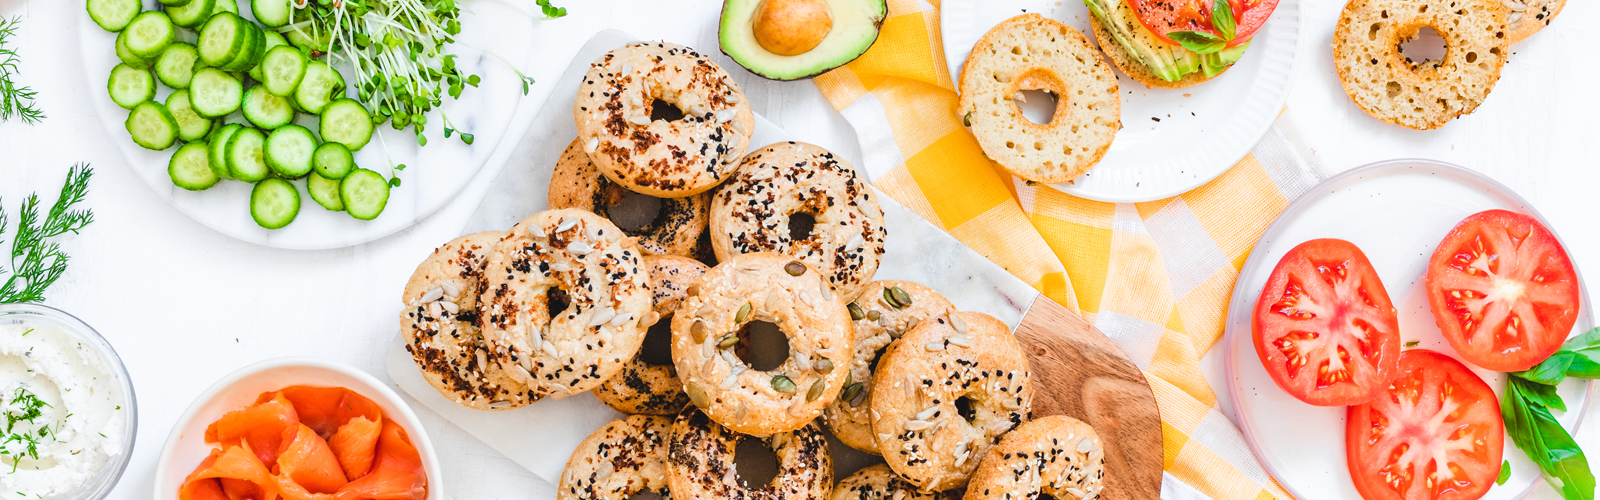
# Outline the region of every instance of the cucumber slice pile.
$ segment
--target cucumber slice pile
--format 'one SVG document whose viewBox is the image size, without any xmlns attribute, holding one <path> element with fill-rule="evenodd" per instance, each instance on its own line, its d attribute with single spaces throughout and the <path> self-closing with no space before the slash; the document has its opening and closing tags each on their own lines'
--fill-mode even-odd
<svg viewBox="0 0 1600 500">
<path fill-rule="evenodd" d="M 88 16 L 103 29 L 117 34 L 113 48 L 120 62 L 108 73 L 107 92 L 115 104 L 129 111 L 125 126 L 133 143 L 151 150 L 166 150 L 175 146 L 167 171 L 174 185 L 191 192 L 205 190 L 230 179 L 254 184 L 248 204 L 252 218 L 263 228 L 278 229 L 294 222 L 301 206 L 301 190 L 295 183 L 305 178 L 305 190 L 318 205 L 330 211 L 344 211 L 357 220 L 372 220 L 384 212 L 392 180 L 358 165 L 354 153 L 370 142 L 376 124 L 388 117 L 376 117 L 359 102 L 347 97 L 347 82 L 337 68 L 307 54 L 326 52 L 331 40 L 314 40 L 290 27 L 296 16 L 296 0 L 158 0 L 159 10 L 143 11 L 140 0 L 84 0 Z M 248 1 L 250 19 L 240 13 L 240 1 Z M 315 123 L 300 118 L 314 117 Z"/>
</svg>

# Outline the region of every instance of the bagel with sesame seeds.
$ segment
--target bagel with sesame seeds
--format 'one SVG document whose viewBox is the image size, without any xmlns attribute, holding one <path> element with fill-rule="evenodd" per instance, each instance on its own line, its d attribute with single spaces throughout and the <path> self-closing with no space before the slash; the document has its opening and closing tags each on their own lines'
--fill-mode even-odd
<svg viewBox="0 0 1600 500">
<path fill-rule="evenodd" d="M 870 403 L 871 424 L 878 447 L 890 468 L 924 491 L 942 491 L 963 487 L 983 456 L 1006 433 L 1029 417 L 1033 394 L 1029 364 L 1020 343 L 1003 322 L 982 313 L 952 312 L 922 321 L 896 341 L 882 357 L 872 382 Z"/>
<path fill-rule="evenodd" d="M 770 252 L 738 255 L 711 269 L 690 291 L 672 318 L 672 353 L 677 372 L 693 405 L 704 411 L 709 418 L 737 432 L 762 437 L 801 428 L 819 416 L 826 405 L 837 396 L 847 376 L 854 342 L 853 328 L 845 304 L 816 270 L 799 260 Z M 736 353 L 745 332 L 758 321 L 771 323 L 786 336 L 790 353 L 780 365 L 770 370 L 755 370 Z"/>
<path fill-rule="evenodd" d="M 1090 500 L 1098 497 L 1103 489 L 1104 467 L 1104 451 L 1098 434 L 1086 423 L 1065 415 L 1052 415 L 1024 423 L 1010 432 L 984 455 L 977 470 L 969 481 L 963 500 L 1009 500 L 1038 498 L 1046 496 L 1061 500 Z"/>
<path fill-rule="evenodd" d="M 672 497 L 682 499 L 734 499 L 801 500 L 826 498 L 833 483 L 832 460 L 826 438 L 816 423 L 810 421 L 795 429 L 760 438 L 776 457 L 778 473 L 765 485 L 746 485 L 739 477 L 735 467 L 735 450 L 740 441 L 754 437 L 743 436 L 714 420 L 698 409 L 689 407 L 679 414 L 674 423 L 668 451 L 669 474 Z"/>
<path fill-rule="evenodd" d="M 1487 98 L 1499 78 L 1508 55 L 1507 8 L 1498 0 L 1350 0 L 1342 11 L 1333 40 L 1333 52 L 1338 78 L 1347 94 L 1357 106 L 1379 120 L 1418 130 L 1436 129 L 1462 115 L 1471 113 Z M 1445 42 L 1446 52 L 1441 60 L 1413 61 L 1400 52 L 1400 46 L 1417 35 L 1423 26 L 1432 27 Z"/>
<path fill-rule="evenodd" d="M 581 84 L 573 106 L 576 129 L 584 150 L 606 177 L 632 191 L 662 198 L 687 197 L 708 191 L 727 178 L 738 165 L 738 159 L 746 152 L 755 121 L 753 111 L 738 84 L 717 63 L 687 47 L 663 42 L 633 43 L 607 53 L 592 63 Z M 673 121 L 652 119 L 657 99 L 680 110 L 684 117 Z"/>
<path fill-rule="evenodd" d="M 405 305 L 400 321 L 406 348 L 429 384 L 447 398 L 463 406 L 479 410 L 507 410 L 522 407 L 541 397 L 522 381 L 506 373 L 499 364 L 490 362 L 489 350 L 479 326 L 480 310 L 479 296 L 486 285 L 483 274 L 491 250 L 506 232 L 481 232 L 460 237 L 441 246 L 420 264 L 406 285 L 402 298 Z"/>
<path fill-rule="evenodd" d="M 581 208 L 609 218 L 612 207 L 618 205 L 628 193 L 622 186 L 603 176 L 582 148 L 581 141 L 576 139 L 563 152 L 554 169 L 548 194 L 550 209 Z M 709 192 L 686 197 L 660 199 L 660 209 L 655 219 L 633 230 L 623 229 L 624 233 L 637 238 L 640 249 L 645 255 L 676 255 L 691 256 L 708 223 Z"/>
<path fill-rule="evenodd" d="M 1508 23 L 1508 37 L 1509 43 L 1516 43 L 1528 38 L 1549 24 L 1562 10 L 1566 0 L 1502 0 L 1510 11 L 1507 17 Z"/>
<path fill-rule="evenodd" d="M 832 400 L 823 413 L 824 421 L 830 430 L 842 443 L 867 453 L 880 455 L 871 427 L 868 403 L 874 365 L 893 341 L 925 319 L 944 315 L 956 309 L 950 302 L 933 290 L 914 282 L 887 280 L 870 283 L 847 306 L 854 322 L 856 341 L 849 377 L 838 398 Z"/>
<path fill-rule="evenodd" d="M 699 280 L 709 268 L 692 258 L 676 256 L 650 256 L 643 259 L 651 281 L 653 314 L 659 319 L 648 329 L 641 350 L 624 368 L 605 383 L 594 388 L 592 392 L 598 399 L 618 412 L 629 414 L 675 415 L 690 403 L 670 358 L 671 346 L 670 319 L 685 296 L 689 286 Z M 658 365 L 647 362 L 645 354 L 653 349 L 661 350 L 666 356 L 666 364 Z"/>
<path fill-rule="evenodd" d="M 639 493 L 652 492 L 669 499 L 668 462 L 669 440 L 673 431 L 674 418 L 668 416 L 635 415 L 612 421 L 594 432 L 579 444 L 570 457 L 561 475 L 557 493 L 557 500 L 626 500 Z"/>
<path fill-rule="evenodd" d="M 833 488 L 828 500 L 940 500 L 941 495 L 934 493 L 922 491 L 902 479 L 884 464 L 876 464 L 859 470 L 838 482 Z"/>
<path fill-rule="evenodd" d="M 771 145 L 755 150 L 744 158 L 737 173 L 712 196 L 710 232 L 716 259 L 725 261 L 741 253 L 774 252 L 790 256 L 824 272 L 832 286 L 846 297 L 855 295 L 876 274 L 884 249 L 884 240 L 887 236 L 883 213 L 868 185 L 858 179 L 854 167 L 832 153 L 818 146 L 790 141 Z M 791 236 L 790 223 L 792 217 L 801 213 L 810 215 L 815 222 L 810 233 L 797 240 Z"/>
<path fill-rule="evenodd" d="M 607 219 L 581 209 L 561 209 L 537 213 L 517 223 L 494 247 L 485 266 L 487 285 L 480 299 L 484 313 L 481 322 L 490 357 L 514 377 L 518 377 L 540 394 L 560 398 L 589 390 L 613 376 L 637 352 L 652 318 L 649 279 L 636 244 Z"/>
</svg>

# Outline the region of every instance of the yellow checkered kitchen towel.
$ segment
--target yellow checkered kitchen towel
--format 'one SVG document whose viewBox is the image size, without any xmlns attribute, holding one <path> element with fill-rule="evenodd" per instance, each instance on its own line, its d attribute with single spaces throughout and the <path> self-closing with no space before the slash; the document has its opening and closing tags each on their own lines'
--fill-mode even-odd
<svg viewBox="0 0 1600 500">
<path fill-rule="evenodd" d="M 1222 337 L 1228 300 L 1240 266 L 1267 225 L 1293 199 L 1323 179 L 1319 168 L 1309 162 L 1287 120 L 1281 119 L 1244 159 L 1214 181 L 1181 196 L 1147 203 L 1116 204 L 1082 200 L 1046 186 L 1030 186 L 989 162 L 956 115 L 957 98 L 940 41 L 938 0 L 889 0 L 889 16 L 874 47 L 856 61 L 816 78 L 817 86 L 856 129 L 864 153 L 863 165 L 877 187 L 1063 305 L 1078 311 L 1122 347 L 1146 373 L 1160 406 L 1164 435 L 1164 498 L 1289 498 L 1256 461 L 1235 425 L 1219 411 L 1214 386 L 1206 382 L 1200 364 Z"/>
</svg>

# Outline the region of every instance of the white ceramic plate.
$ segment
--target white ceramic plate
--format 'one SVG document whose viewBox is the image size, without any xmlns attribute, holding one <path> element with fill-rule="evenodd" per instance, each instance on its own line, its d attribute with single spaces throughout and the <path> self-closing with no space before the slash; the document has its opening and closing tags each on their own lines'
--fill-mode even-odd
<svg viewBox="0 0 1600 500">
<path fill-rule="evenodd" d="M 397 131 L 387 124 L 379 126 L 373 140 L 356 154 L 357 165 L 389 176 L 391 164 L 409 167 L 400 173 L 401 187 L 393 189 L 384 212 L 374 221 L 359 221 L 344 213 L 325 210 L 311 199 L 302 180 L 293 182 L 301 192 L 301 208 L 294 222 L 281 230 L 266 230 L 255 223 L 249 213 L 250 183 L 225 180 L 205 191 L 191 192 L 174 186 L 167 173 L 168 161 L 177 146 L 164 151 L 149 151 L 133 143 L 124 125 L 128 112 L 112 102 L 104 89 L 111 69 L 120 62 L 114 52 L 115 34 L 100 29 L 84 12 L 84 1 L 78 0 L 78 27 L 86 84 L 100 119 L 112 141 L 123 151 L 128 165 L 155 193 L 201 224 L 233 237 L 266 246 L 295 249 L 322 249 L 349 246 L 381 238 L 415 223 L 453 199 L 500 147 L 515 147 L 515 143 L 502 145 L 503 136 L 519 137 L 527 125 L 517 108 L 537 105 L 535 100 L 522 99 L 522 86 L 517 75 L 501 60 L 471 47 L 493 47 L 498 55 L 525 68 L 531 67 L 536 52 L 526 15 L 511 13 L 512 7 L 495 2 L 477 2 L 462 9 L 462 32 L 454 49 L 459 67 L 482 80 L 478 88 L 468 87 L 458 102 L 445 97 L 443 106 L 428 115 L 427 147 L 418 147 L 413 131 Z M 473 146 L 442 137 L 440 111 L 448 115 L 457 128 L 476 134 Z M 317 131 L 315 116 L 301 113 L 295 123 Z M 157 101 L 164 102 L 171 91 L 158 81 Z M 247 123 L 237 111 L 225 118 L 227 123 Z M 347 64 L 335 64 L 348 81 L 354 77 Z M 247 1 L 241 1 L 241 14 L 252 19 Z M 144 0 L 144 10 L 156 10 L 155 0 Z M 184 41 L 195 42 L 192 32 Z"/>
<path fill-rule="evenodd" d="M 1150 89 L 1117 71 L 1121 92 L 1123 125 L 1102 161 L 1081 178 L 1053 186 L 1074 196 L 1106 202 L 1143 202 L 1174 196 L 1198 187 L 1221 174 L 1246 155 L 1282 111 L 1293 78 L 1296 52 L 1301 39 L 1299 0 L 1282 0 L 1240 62 L 1214 80 L 1183 89 Z M 959 80 L 960 71 L 973 45 L 992 27 L 1013 16 L 1034 12 L 1073 26 L 1094 43 L 1089 12 L 1080 0 L 945 0 L 941 6 L 941 28 L 944 52 L 953 79 Z"/>
<path fill-rule="evenodd" d="M 1345 408 L 1307 406 L 1281 390 L 1265 371 L 1253 347 L 1251 321 L 1254 304 L 1273 268 L 1289 249 L 1309 239 L 1328 237 L 1345 239 L 1357 244 L 1370 259 L 1398 309 L 1402 341 L 1419 341 L 1419 347 L 1457 357 L 1436 326 L 1422 284 L 1428 261 L 1439 241 L 1464 217 L 1487 209 L 1504 209 L 1539 216 L 1524 200 L 1494 180 L 1457 166 L 1425 160 L 1395 160 L 1361 167 L 1328 179 L 1294 202 L 1268 228 L 1245 263 L 1233 291 L 1226 328 L 1224 368 L 1238 423 L 1256 456 L 1281 485 L 1297 498 L 1360 498 L 1348 473 L 1344 444 Z M 1530 493 L 1540 476 L 1536 466 L 1506 437 L 1503 455 L 1511 464 L 1511 475 L 1506 484 L 1489 489 L 1486 499 L 1520 498 Z M 1556 416 L 1573 433 L 1590 403 L 1589 384 L 1571 378 L 1557 389 L 1571 411 Z M 1574 335 L 1595 327 L 1592 309 L 1585 289 Z M 1503 395 L 1506 374 L 1471 367 L 1498 395 Z"/>
<path fill-rule="evenodd" d="M 205 428 L 227 413 L 254 404 L 259 394 L 297 385 L 347 388 L 376 402 L 382 409 L 384 418 L 393 420 L 405 430 L 411 442 L 419 451 L 428 481 L 428 500 L 441 500 L 446 497 L 442 473 L 434 448 L 424 428 L 410 409 L 395 392 L 369 374 L 349 366 L 314 358 L 288 357 L 268 360 L 249 365 L 223 378 L 202 393 L 179 418 L 160 453 L 156 468 L 154 499 L 159 500 L 174 500 L 184 480 L 209 454 L 214 446 L 204 441 Z"/>
</svg>

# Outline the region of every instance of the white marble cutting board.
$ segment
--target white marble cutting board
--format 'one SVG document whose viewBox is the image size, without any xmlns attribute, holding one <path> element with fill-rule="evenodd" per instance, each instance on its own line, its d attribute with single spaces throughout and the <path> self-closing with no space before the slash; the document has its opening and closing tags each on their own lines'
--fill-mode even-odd
<svg viewBox="0 0 1600 500">
<path fill-rule="evenodd" d="M 458 101 L 445 97 L 443 105 L 428 114 L 427 145 L 419 148 L 413 130 L 397 131 L 386 123 L 377 127 L 374 139 L 354 156 L 358 165 L 389 177 L 391 164 L 408 166 L 398 173 L 403 185 L 393 189 L 384 212 L 374 221 L 359 221 L 342 212 L 327 211 L 310 199 L 304 180 L 293 181 L 301 193 L 301 207 L 295 222 L 279 230 L 266 230 L 255 223 L 248 212 L 251 183 L 224 180 L 206 191 L 191 192 L 174 186 L 167 173 L 168 162 L 177 145 L 164 151 L 150 151 L 133 143 L 125 129 L 127 111 L 117 106 L 104 91 L 93 96 L 93 104 L 102 123 L 127 160 L 127 164 L 158 195 L 197 222 L 240 240 L 272 247 L 292 249 L 324 249 L 351 246 L 380 238 L 415 224 L 455 198 L 479 171 L 493 172 L 504 163 L 518 143 L 502 139 L 521 137 L 538 110 L 537 101 L 523 98 L 523 85 L 508 63 L 524 70 L 537 62 L 539 50 L 532 42 L 536 22 L 526 12 L 502 2 L 475 2 L 462 8 L 462 31 L 450 52 L 458 54 L 457 67 L 482 79 L 478 88 L 467 87 Z M 115 33 L 104 32 L 85 13 L 76 23 L 84 76 L 92 87 L 103 87 L 112 68 L 120 62 L 114 52 Z M 455 137 L 444 139 L 441 113 L 448 115 L 455 128 L 475 134 L 474 144 L 468 146 Z M 316 132 L 317 117 L 303 113 L 294 122 Z M 171 90 L 160 84 L 155 99 L 164 103 Z M 346 63 L 334 64 L 349 81 L 354 76 Z M 237 111 L 225 118 L 227 123 L 247 123 Z M 241 15 L 252 18 L 248 0 L 241 0 Z M 156 10 L 156 0 L 143 0 L 145 10 Z M 83 12 L 84 0 L 77 0 L 78 12 Z M 193 33 L 182 41 L 194 43 Z"/>
<path fill-rule="evenodd" d="M 532 472 L 554 484 L 570 454 L 580 441 L 603 424 L 621 416 L 587 393 L 560 400 L 544 400 L 523 408 L 504 412 L 483 412 L 462 407 L 441 396 L 425 381 L 397 335 L 385 361 L 391 379 L 409 395 Z M 886 252 L 875 279 L 900 279 L 921 282 L 941 293 L 960 309 L 991 314 L 1015 329 L 1039 294 L 1028 285 L 880 192 L 888 233 Z M 580 51 L 530 127 L 463 233 L 506 229 L 527 216 L 546 209 L 550 174 L 560 153 L 577 134 L 570 110 L 577 86 L 590 61 L 636 38 L 613 29 L 596 34 Z M 751 149 L 789 139 L 788 134 L 758 115 Z M 832 441 L 837 469 L 850 471 L 872 458 Z"/>
</svg>

